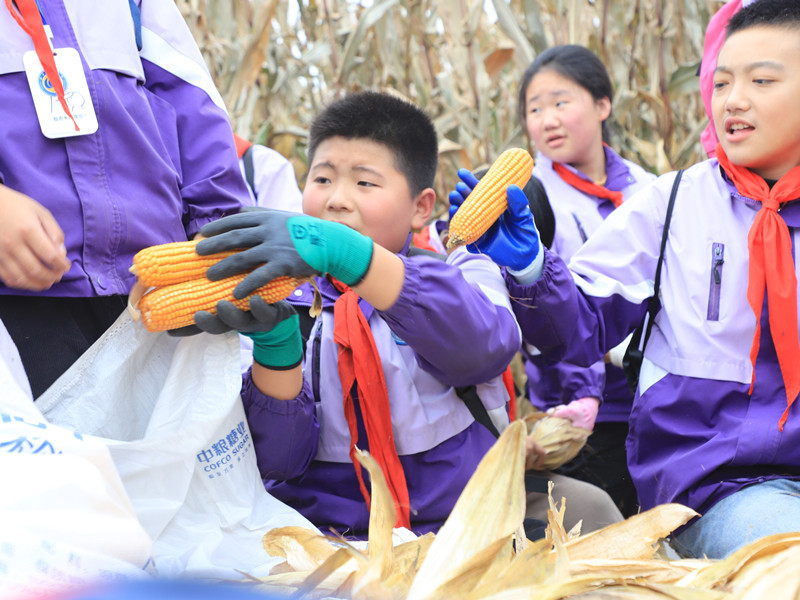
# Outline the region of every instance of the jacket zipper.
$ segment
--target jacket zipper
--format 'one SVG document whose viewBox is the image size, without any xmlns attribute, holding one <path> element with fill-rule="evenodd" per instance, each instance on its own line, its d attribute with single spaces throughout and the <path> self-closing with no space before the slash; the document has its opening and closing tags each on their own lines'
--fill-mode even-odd
<svg viewBox="0 0 800 600">
<path fill-rule="evenodd" d="M 719 317 L 720 299 L 724 258 L 724 244 L 715 242 L 712 246 L 712 255 L 710 285 L 707 315 L 707 319 L 711 321 L 718 321 Z"/>
</svg>

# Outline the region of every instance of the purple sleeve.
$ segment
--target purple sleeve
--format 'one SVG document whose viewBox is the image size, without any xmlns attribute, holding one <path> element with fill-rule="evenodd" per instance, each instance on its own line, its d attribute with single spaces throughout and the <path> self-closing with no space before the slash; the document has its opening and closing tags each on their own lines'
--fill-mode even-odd
<svg viewBox="0 0 800 600">
<path fill-rule="evenodd" d="M 302 392 L 293 400 L 284 401 L 275 399 L 260 392 L 254 384 L 249 371 L 244 375 L 241 396 L 253 440 L 259 468 L 262 478 L 282 480 L 299 476 L 306 470 L 316 454 L 319 438 L 319 424 L 316 417 L 314 404 L 308 383 L 304 379 Z"/>
<path fill-rule="evenodd" d="M 595 397 L 603 401 L 606 373 L 604 362 L 598 362 L 588 368 L 574 365 L 563 361 L 557 363 L 553 363 L 539 356 L 526 358 L 531 364 L 526 370 L 531 398 L 535 405 L 544 410 L 585 397 Z"/>
<path fill-rule="evenodd" d="M 227 214 L 236 213 L 249 197 L 238 163 L 230 123 L 224 111 L 216 106 L 205 91 L 173 75 L 156 64 L 142 58 L 151 107 L 159 123 L 172 161 L 181 175 L 180 190 L 184 205 L 184 220 L 187 224 L 187 234 L 190 238 L 205 224 Z"/>
<path fill-rule="evenodd" d="M 482 383 L 502 374 L 520 347 L 519 330 L 512 312 L 505 307 L 494 304 L 478 285 L 468 282 L 457 267 L 433 258 L 417 257 L 412 259 L 404 258 L 406 273 L 405 281 L 399 298 L 391 308 L 381 314 L 395 334 L 415 350 L 419 365 L 441 382 L 457 387 Z"/>
<path fill-rule="evenodd" d="M 525 300 L 512 303 L 525 342 L 535 347 L 550 361 L 564 360 L 573 364 L 588 367 L 602 360 L 606 352 L 624 339 L 640 322 L 646 309 L 646 301 L 638 305 L 632 304 L 619 295 L 607 297 L 590 297 L 581 293 L 565 263 L 554 253 L 545 248 L 544 270 L 541 277 L 534 283 L 527 285 L 519 285 L 510 274 L 506 274 L 506 281 L 511 297 Z"/>
</svg>

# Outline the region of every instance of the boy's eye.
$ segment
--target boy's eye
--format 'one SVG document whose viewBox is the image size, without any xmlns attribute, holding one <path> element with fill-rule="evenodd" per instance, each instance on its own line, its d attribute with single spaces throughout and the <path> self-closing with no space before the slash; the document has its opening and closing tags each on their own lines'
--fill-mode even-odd
<svg viewBox="0 0 800 600">
<path fill-rule="evenodd" d="M 538 114 L 540 111 L 541 110 L 537 107 L 532 107 L 529 112 L 531 114 Z"/>
<path fill-rule="evenodd" d="M 376 185 L 370 182 L 362 180 L 363 181 L 359 181 L 358 184 L 359 186 L 370 187 L 376 187 Z"/>
<path fill-rule="evenodd" d="M 558 107 L 562 107 L 568 104 L 569 103 L 565 100 L 560 100 L 556 102 L 556 106 Z"/>
<path fill-rule="evenodd" d="M 321 184 L 325 184 L 330 183 L 330 179 L 326 177 L 322 176 L 316 176 L 313 181 L 316 183 Z"/>
<path fill-rule="evenodd" d="M 773 80 L 772 79 L 762 78 L 754 78 L 753 82 L 758 85 L 763 85 L 768 84 L 773 82 Z"/>
</svg>

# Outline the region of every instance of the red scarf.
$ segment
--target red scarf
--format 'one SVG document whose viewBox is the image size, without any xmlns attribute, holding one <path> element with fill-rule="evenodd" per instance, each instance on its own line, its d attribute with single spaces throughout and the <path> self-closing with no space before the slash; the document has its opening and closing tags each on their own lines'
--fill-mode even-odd
<svg viewBox="0 0 800 600">
<path fill-rule="evenodd" d="M 405 475 L 397 453 L 393 437 L 389 398 L 379 354 L 367 320 L 359 306 L 357 294 L 344 284 L 332 278 L 331 282 L 342 294 L 334 303 L 334 340 L 339 347 L 338 360 L 339 373 L 343 391 L 344 409 L 351 437 L 351 442 L 349 454 L 355 468 L 360 488 L 368 507 L 370 506 L 370 497 L 364 482 L 360 464 L 356 458 L 355 451 L 358 436 L 355 407 L 351 392 L 354 383 L 357 387 L 361 411 L 367 435 L 370 452 L 382 469 L 395 504 L 397 519 L 395 526 L 410 528 L 410 503 Z"/>
<path fill-rule="evenodd" d="M 56 93 L 57 98 L 65 113 L 74 122 L 76 132 L 80 130 L 67 104 L 61 79 L 56 67 L 53 52 L 48 41 L 39 9 L 35 0 L 15 0 L 18 10 L 13 7 L 12 0 L 5 0 L 6 7 L 22 29 L 30 36 L 33 42 L 35 51 L 46 75 Z"/>
<path fill-rule="evenodd" d="M 234 133 L 234 140 L 238 158 L 242 158 L 247 149 L 251 147 L 252 143 L 248 140 Z"/>
<path fill-rule="evenodd" d="M 599 198 L 608 199 L 614 204 L 615 208 L 620 206 L 623 201 L 623 193 L 620 191 L 612 191 L 603 186 L 583 178 L 561 163 L 553 162 L 553 167 L 555 171 L 565 182 L 582 192 Z"/>
<path fill-rule="evenodd" d="M 720 165 L 742 195 L 762 203 L 748 234 L 749 262 L 749 276 L 747 298 L 756 318 L 756 329 L 750 353 L 751 362 L 754 370 L 750 389 L 752 393 L 755 376 L 755 364 L 759 348 L 761 327 L 760 323 L 765 287 L 768 299 L 770 328 L 787 394 L 787 407 L 779 421 L 781 432 L 787 419 L 789 409 L 800 392 L 800 338 L 798 334 L 797 303 L 797 281 L 793 259 L 791 239 L 787 225 L 777 212 L 781 203 L 800 198 L 800 166 L 795 167 L 782 177 L 771 189 L 763 178 L 748 169 L 732 164 L 719 143 L 716 147 L 716 156 Z"/>
</svg>

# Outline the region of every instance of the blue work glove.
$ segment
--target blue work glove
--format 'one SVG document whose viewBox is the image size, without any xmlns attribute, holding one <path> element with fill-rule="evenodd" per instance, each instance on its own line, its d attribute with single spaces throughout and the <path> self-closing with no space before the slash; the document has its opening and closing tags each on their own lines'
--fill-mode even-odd
<svg viewBox="0 0 800 600">
<path fill-rule="evenodd" d="M 219 334 L 234 330 L 253 339 L 253 359 L 261 365 L 274 370 L 290 369 L 301 363 L 303 356 L 302 343 L 299 324 L 299 318 L 293 306 L 285 301 L 269 304 L 259 296 L 253 296 L 250 300 L 250 311 L 244 311 L 237 308 L 233 303 L 223 300 L 217 303 L 216 315 L 206 311 L 198 311 L 193 319 L 200 330 L 213 334 Z"/>
<path fill-rule="evenodd" d="M 196 245 L 196 252 L 201 256 L 234 249 L 242 250 L 207 269 L 207 277 L 211 280 L 218 280 L 254 269 L 234 289 L 233 294 L 236 299 L 243 298 L 279 276 L 305 277 L 327 273 L 349 286 L 355 285 L 361 281 L 369 268 L 374 245 L 371 239 L 344 225 L 296 213 L 250 207 L 238 213 L 207 224 L 199 232 L 205 238 Z"/>
<path fill-rule="evenodd" d="M 527 196 L 518 186 L 512 185 L 507 188 L 508 208 L 480 239 L 466 248 L 471 252 L 487 254 L 493 261 L 499 265 L 508 267 L 513 273 L 526 271 L 540 259 L 541 249 L 539 234 L 534 222 Z M 457 183 L 456 190 L 449 193 L 449 213 L 451 218 L 477 184 L 478 180 L 469 170 L 461 168 L 457 174 L 462 181 Z"/>
</svg>

